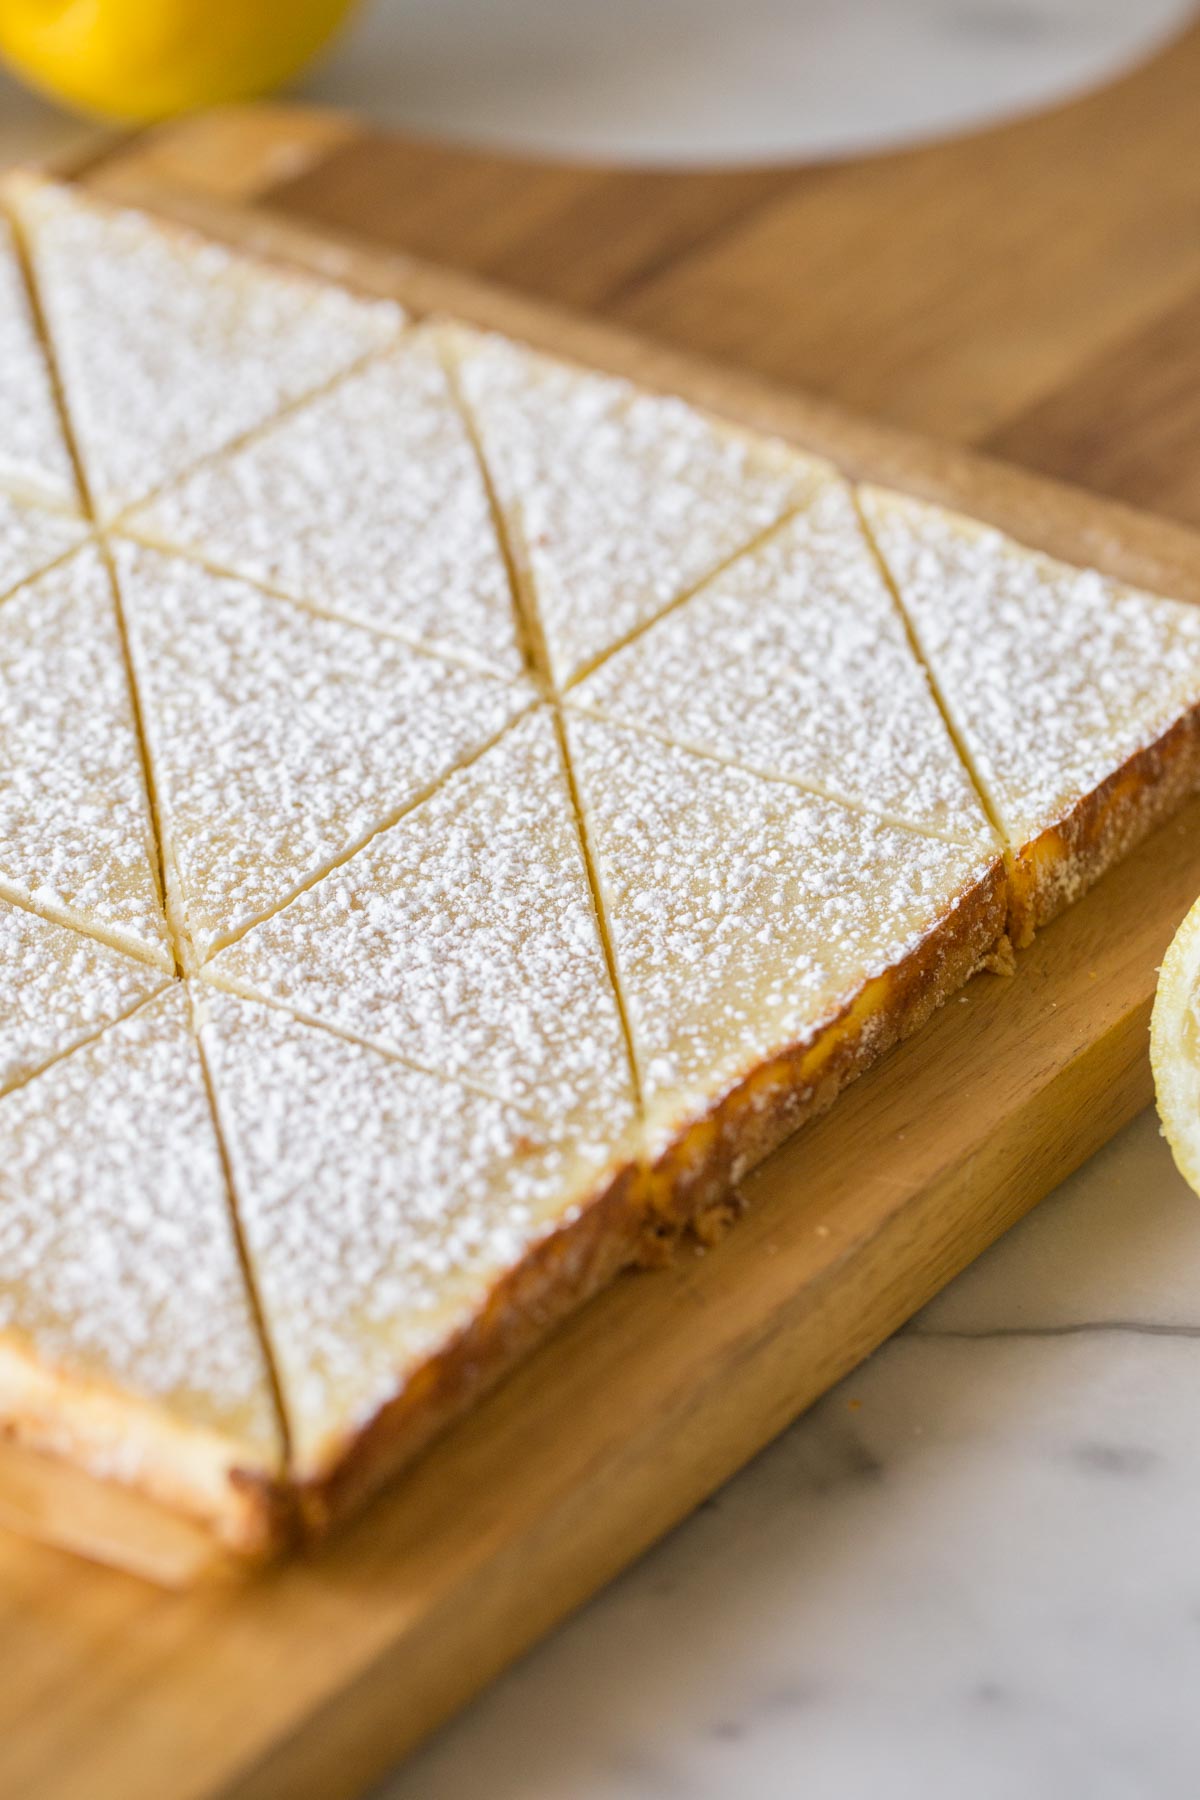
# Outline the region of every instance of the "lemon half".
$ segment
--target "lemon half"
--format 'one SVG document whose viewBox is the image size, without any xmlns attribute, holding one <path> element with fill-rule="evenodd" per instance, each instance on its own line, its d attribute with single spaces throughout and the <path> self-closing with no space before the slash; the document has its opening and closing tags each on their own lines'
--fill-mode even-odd
<svg viewBox="0 0 1200 1800">
<path fill-rule="evenodd" d="M 1151 1024 L 1151 1058 L 1161 1123 L 1178 1168 L 1193 1189 L 1200 1193 L 1200 900 L 1182 923 L 1162 964 Z"/>
<path fill-rule="evenodd" d="M 295 75 L 332 35 L 350 9 L 353 0 L 0 0 L 0 55 L 30 84 L 76 109 L 122 123 L 143 123 L 211 104 L 248 99 L 269 92 Z"/>
</svg>

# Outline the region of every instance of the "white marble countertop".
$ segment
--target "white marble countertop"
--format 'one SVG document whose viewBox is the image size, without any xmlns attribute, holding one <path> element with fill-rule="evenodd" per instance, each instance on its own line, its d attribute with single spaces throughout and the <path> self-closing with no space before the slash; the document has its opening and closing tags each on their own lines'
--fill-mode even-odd
<svg viewBox="0 0 1200 1800">
<path fill-rule="evenodd" d="M 670 1538 L 492 1688 L 385 1785 L 386 1800 L 855 1800 L 1196 1800 L 1200 1780 L 1200 1203 L 1183 1185 L 1146 1114 Z M 384 121 L 555 150 L 687 159 L 823 152 L 922 135 L 1041 101 L 1110 73 L 1180 19 L 1185 0 L 758 0 L 617 0 L 590 8 L 552 0 L 382 0 L 308 89 L 317 98 L 364 105 Z M 0 159 L 68 143 L 81 129 L 0 79 Z"/>
</svg>

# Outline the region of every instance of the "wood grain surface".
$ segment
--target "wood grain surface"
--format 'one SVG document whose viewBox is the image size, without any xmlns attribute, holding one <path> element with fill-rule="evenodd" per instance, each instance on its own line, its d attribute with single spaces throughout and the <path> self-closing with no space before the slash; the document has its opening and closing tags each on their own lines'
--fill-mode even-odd
<svg viewBox="0 0 1200 1800">
<path fill-rule="evenodd" d="M 0 1533 L 0 1793 L 70 1800 L 216 1800 L 216 1796 L 348 1797 L 679 1518 L 1149 1099 L 1145 1035 L 1155 970 L 1173 926 L 1200 887 L 1200 801 L 1024 953 L 1015 978 L 980 977 L 922 1033 L 891 1056 L 751 1178 L 747 1216 L 717 1249 L 620 1283 L 576 1318 L 362 1519 L 318 1554 L 238 1587 L 211 1583 L 181 1596 Z M 95 185 L 200 216 L 225 233 L 501 325 L 813 442 L 854 470 L 963 504 L 1058 552 L 1200 599 L 1200 443 L 1187 425 L 1199 408 L 1200 361 L 1186 321 L 1200 310 L 1200 31 L 1124 83 L 1061 112 L 959 143 L 832 169 L 663 176 L 523 164 L 383 139 L 332 116 L 256 108 L 192 121 L 121 147 L 89 172 Z M 1148 517 L 960 451 L 969 441 L 1173 517 Z M 325 228 L 457 265 L 464 277 L 328 246 Z M 570 319 L 476 283 L 479 274 L 593 316 Z M 875 410 L 881 427 L 796 395 L 799 387 Z M 715 355 L 759 381 L 695 365 L 677 349 Z M 29 1470 L 8 1488 L 31 1514 L 40 1506 Z M 613 333 L 615 321 L 665 348 Z M 279 215 L 320 235 L 278 229 Z"/>
</svg>

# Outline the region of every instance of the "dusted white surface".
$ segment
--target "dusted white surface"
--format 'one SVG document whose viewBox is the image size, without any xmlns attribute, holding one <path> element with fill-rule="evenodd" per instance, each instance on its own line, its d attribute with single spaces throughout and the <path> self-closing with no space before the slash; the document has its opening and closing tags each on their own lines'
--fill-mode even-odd
<svg viewBox="0 0 1200 1800">
<path fill-rule="evenodd" d="M 392 1800 L 861 1800 L 1194 1800 L 1200 1763 L 1200 1425 L 1200 1204 L 1176 1174 L 1148 1112 L 659 1547 L 495 1685 L 383 1789 Z"/>
</svg>

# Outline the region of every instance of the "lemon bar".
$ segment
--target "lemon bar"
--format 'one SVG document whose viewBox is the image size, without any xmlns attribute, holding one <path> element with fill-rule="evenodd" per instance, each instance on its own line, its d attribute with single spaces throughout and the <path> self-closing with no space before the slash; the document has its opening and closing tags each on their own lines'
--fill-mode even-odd
<svg viewBox="0 0 1200 1800">
<path fill-rule="evenodd" d="M 268 267 L 181 229 L 164 227 L 135 212 L 102 206 L 58 185 L 29 178 L 9 178 L 5 195 L 25 243 L 92 505 L 109 520 L 206 455 L 222 448 L 365 356 L 393 341 L 404 320 L 392 302 L 361 300 L 330 284 Z"/>
<path fill-rule="evenodd" d="M 734 764 L 807 787 L 906 824 L 968 843 L 991 843 L 990 824 L 907 635 L 906 627 L 860 525 L 851 489 L 832 475 L 819 481 L 806 505 L 761 543 L 615 653 L 571 690 L 572 703 Z"/>
<path fill-rule="evenodd" d="M 1002 863 L 991 845 L 956 845 L 567 708 L 567 738 L 585 812 L 644 1099 L 649 1156 L 684 1166 L 689 1188 L 700 1171 L 705 1190 L 726 1186 L 812 1112 L 828 1104 L 844 1082 L 924 1019 L 997 949 L 1005 927 Z"/>
<path fill-rule="evenodd" d="M 265 1548 L 278 1530 L 282 1443 L 272 1386 L 236 1241 L 224 1175 L 184 988 L 174 983 L 164 993 L 0 1100 L 0 1414 L 17 1440 L 68 1457 L 94 1474 L 123 1481 L 207 1523 L 234 1548 L 249 1553 Z"/>
<path fill-rule="evenodd" d="M 470 658 L 511 677 L 525 668 L 509 583 L 479 462 L 443 366 L 435 333 L 425 329 L 261 431 L 228 457 L 207 462 L 130 516 L 131 529 L 159 543 L 197 552 L 215 563 L 336 615 Z"/>
<path fill-rule="evenodd" d="M 611 988 L 560 743 L 548 708 L 542 707 L 519 722 L 473 764 L 450 776 L 433 796 L 286 907 L 214 957 L 207 969 L 214 980 L 279 1004 L 447 1077 L 461 1079 L 527 1112 L 546 1130 L 561 1120 L 616 1146 L 628 1134 L 635 1117 L 633 1086 L 616 998 Z"/>
<path fill-rule="evenodd" d="M 201 566 L 127 541 L 117 541 L 114 552 L 161 816 L 165 864 L 176 928 L 191 961 L 202 961 L 225 939 L 286 902 L 499 732 L 535 696 L 526 685 L 491 678 L 336 619 L 317 616 L 239 580 L 217 577 Z"/>
<path fill-rule="evenodd" d="M 822 466 L 781 443 L 741 433 L 675 398 L 652 395 L 621 380 L 544 357 L 506 339 L 460 331 L 445 336 L 504 513 L 517 580 L 541 628 L 549 674 L 561 689 L 804 500 Z"/>
<path fill-rule="evenodd" d="M 992 528 L 897 494 L 867 489 L 862 500 L 868 521 L 970 765 L 1008 845 L 1012 940 L 1019 945 L 1078 896 L 1200 783 L 1200 608 L 1129 589 L 1093 571 L 1076 569 L 1019 545 Z"/>
<path fill-rule="evenodd" d="M 214 991 L 205 1006 L 202 1034 L 289 1428 L 292 1473 L 307 1529 L 319 1530 L 401 1464 L 570 1308 L 601 1284 L 627 1257 L 636 1219 L 628 1198 L 629 1174 L 601 1137 L 586 1138 L 546 1111 L 538 1115 L 415 1068 L 273 1009 Z"/>
</svg>

